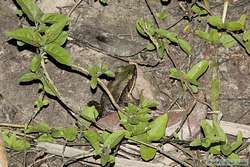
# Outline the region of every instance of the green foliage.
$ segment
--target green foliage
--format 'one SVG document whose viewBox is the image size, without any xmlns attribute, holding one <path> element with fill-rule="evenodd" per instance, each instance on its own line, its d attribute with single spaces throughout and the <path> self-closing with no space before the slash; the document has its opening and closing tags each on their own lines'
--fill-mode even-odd
<svg viewBox="0 0 250 167">
<path fill-rule="evenodd" d="M 34 22 L 39 22 L 44 13 L 41 10 L 35 3 L 34 0 L 16 0 L 16 1 L 21 8 L 22 10 L 29 19 Z"/>
<path fill-rule="evenodd" d="M 199 6 L 195 3 L 196 4 L 192 5 L 191 9 L 193 13 L 194 12 L 196 14 L 198 14 L 200 16 L 204 16 L 208 14 L 208 12 L 206 10 Z"/>
<path fill-rule="evenodd" d="M 84 107 L 80 114 L 80 116 L 88 121 L 92 122 L 96 122 L 96 118 L 97 118 L 99 114 L 95 107 L 96 106 L 90 106 L 92 107 L 87 106 L 85 107 Z"/>
<path fill-rule="evenodd" d="M 89 66 L 87 69 L 88 72 L 91 77 L 90 84 L 92 89 L 95 89 L 97 86 L 97 78 L 101 76 L 102 75 L 106 75 L 108 77 L 115 77 L 115 74 L 110 70 L 109 70 L 107 65 L 105 64 L 103 64 L 99 66 Z"/>
<path fill-rule="evenodd" d="M 17 139 L 17 138 L 15 133 L 12 134 L 10 133 L 6 130 L 2 132 L 2 138 L 5 145 L 5 147 L 18 151 L 21 151 L 29 149 L 31 146 L 29 142 L 24 139 Z"/>
<path fill-rule="evenodd" d="M 145 47 L 150 51 L 156 49 L 158 54 L 160 58 L 163 58 L 164 57 L 165 45 L 172 42 L 173 43 L 179 45 L 182 50 L 189 55 L 192 54 L 192 48 L 188 42 L 186 40 L 179 37 L 174 33 L 169 31 L 162 28 L 155 28 L 151 20 L 145 20 L 141 18 L 137 20 L 136 24 L 136 28 L 139 34 L 150 40 L 151 44 L 149 44 Z M 159 17 L 166 17 L 162 14 L 159 14 L 158 12 Z"/>
<path fill-rule="evenodd" d="M 156 17 L 163 21 L 164 20 L 168 17 L 168 13 L 167 15 L 166 11 L 162 10 L 161 11 L 156 13 Z"/>
<path fill-rule="evenodd" d="M 24 132 L 28 134 L 29 133 L 48 133 L 50 132 L 50 128 L 48 124 L 43 122 L 41 123 L 40 123 L 28 126 L 27 129 L 26 128 Z"/>
<path fill-rule="evenodd" d="M 209 64 L 208 60 L 201 60 L 201 61 L 194 65 L 192 67 L 188 72 L 184 72 L 179 70 L 175 68 L 171 68 L 169 72 L 169 76 L 172 78 L 180 80 L 182 80 L 180 81 L 185 84 L 182 86 L 188 86 L 192 89 L 193 93 L 197 93 L 196 85 L 197 87 L 198 85 L 198 81 L 197 81 L 205 72 L 208 68 Z"/>
<path fill-rule="evenodd" d="M 213 120 L 212 122 L 212 126 L 208 121 L 202 119 L 201 123 L 201 127 L 204 133 L 204 135 L 205 137 L 201 139 L 199 138 L 193 140 L 190 144 L 191 147 L 197 147 L 199 146 L 208 149 L 208 152 L 215 155 L 218 154 L 222 153 L 225 156 L 229 157 L 230 155 L 234 156 L 235 155 L 234 151 L 239 148 L 242 144 L 243 142 L 242 138 L 242 134 L 240 131 L 237 135 L 237 138 L 235 142 L 229 143 L 228 139 L 222 128 L 220 126 L 218 122 Z"/>
<path fill-rule="evenodd" d="M 140 154 L 143 160 L 147 161 L 151 160 L 155 157 L 156 153 L 157 150 L 148 146 L 141 144 L 140 147 Z"/>
<path fill-rule="evenodd" d="M 72 127 L 68 127 L 70 128 L 59 128 L 51 129 L 51 136 L 54 138 L 63 138 L 68 141 L 74 141 L 76 139 L 77 135 L 77 129 Z"/>
</svg>

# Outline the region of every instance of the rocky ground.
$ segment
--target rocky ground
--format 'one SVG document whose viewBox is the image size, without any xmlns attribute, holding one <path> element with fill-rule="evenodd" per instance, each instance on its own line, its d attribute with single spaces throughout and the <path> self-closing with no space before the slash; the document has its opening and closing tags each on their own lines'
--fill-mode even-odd
<svg viewBox="0 0 250 167">
<path fill-rule="evenodd" d="M 71 21 L 69 29 L 70 34 L 70 38 L 65 46 L 71 53 L 76 64 L 80 64 L 85 67 L 102 63 L 108 64 L 111 69 L 132 62 L 139 64 L 139 68 L 143 73 L 144 79 L 140 80 L 147 86 L 146 96 L 153 98 L 160 102 L 157 112 L 163 113 L 173 101 L 179 96 L 178 103 L 181 106 L 174 105 L 172 109 L 186 108 L 190 105 L 192 97 L 182 91 L 180 84 L 169 78 L 168 71 L 173 65 L 166 55 L 161 61 L 154 52 L 145 52 L 131 56 L 141 51 L 148 42 L 136 33 L 135 24 L 136 20 L 141 17 L 152 19 L 152 16 L 144 0 L 111 1 L 105 8 L 99 2 L 89 1 L 85 0 L 75 9 L 70 17 Z M 0 101 L 0 123 L 8 123 L 23 124 L 29 120 L 34 110 L 34 102 L 37 97 L 37 85 L 20 85 L 17 80 L 28 69 L 33 53 L 25 48 L 19 47 L 18 49 L 13 41 L 8 41 L 5 32 L 10 31 L 28 23 L 24 19 L 20 20 L 16 14 L 16 6 L 14 1 L 1 0 L 0 5 Z M 219 102 L 224 121 L 250 125 L 250 57 L 241 46 L 237 46 L 230 49 L 218 48 L 218 55 L 220 64 L 219 71 L 221 79 L 221 89 Z M 91 100 L 99 100 L 103 92 L 98 88 L 95 92 L 91 91 L 88 79 L 77 74 L 61 68 L 49 62 L 47 64 L 48 70 L 58 88 L 69 103 L 80 108 L 85 105 Z M 205 29 L 206 27 L 203 22 L 196 19 L 190 22 L 184 19 L 172 28 L 170 30 L 176 33 L 190 42 L 193 48 L 193 56 L 188 56 L 175 45 L 170 45 L 166 48 L 177 68 L 185 70 L 203 58 L 208 58 L 213 50 L 193 33 L 195 29 L 199 27 Z M 74 124 L 74 120 L 56 100 L 50 98 L 50 105 L 35 117 L 35 122 L 43 121 L 47 122 L 52 126 L 60 126 L 64 127 Z M 160 27 L 168 27 L 184 16 L 189 16 L 189 13 L 180 8 L 179 3 L 172 2 L 167 5 L 162 5 L 159 1 L 153 0 L 147 0 L 153 12 L 158 12 L 163 9 L 169 14 L 165 21 L 158 20 Z M 10 160 L 10 167 L 30 166 L 42 153 L 34 149 L 24 153 L 16 153 L 9 150 Z M 240 0 L 230 4 L 228 11 L 228 19 L 237 19 L 243 14 L 247 14 L 247 27 L 250 28 L 250 1 L 246 0 Z M 47 12 L 59 12 L 67 13 L 75 3 L 73 0 L 56 1 L 52 3 L 48 0 L 41 0 L 37 3 Z M 200 80 L 200 90 L 204 92 L 205 96 L 204 101 L 210 103 L 209 90 L 210 92 L 211 69 L 210 68 Z M 33 166 L 61 166 L 63 159 L 59 157 L 52 157 Z M 212 11 L 216 14 L 221 15 L 223 7 L 222 1 L 218 0 L 211 3 Z M 183 31 L 184 27 L 189 25 L 190 30 L 187 32 Z M 74 167 L 82 165 L 79 163 L 74 163 L 69 166 Z M 210 111 L 207 107 L 206 111 Z"/>
</svg>

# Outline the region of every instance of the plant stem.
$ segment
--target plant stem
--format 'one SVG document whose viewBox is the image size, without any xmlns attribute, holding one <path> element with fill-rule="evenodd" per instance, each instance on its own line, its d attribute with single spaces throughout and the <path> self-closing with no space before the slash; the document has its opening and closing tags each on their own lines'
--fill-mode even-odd
<svg viewBox="0 0 250 167">
<path fill-rule="evenodd" d="M 121 108 L 120 107 L 116 102 L 113 96 L 109 90 L 103 82 L 98 78 L 97 77 L 97 81 L 98 83 L 108 96 L 111 102 L 118 111 L 121 111 Z M 82 72 L 83 74 L 88 76 L 89 74 L 89 72 L 84 68 L 79 65 L 72 65 L 73 68 L 77 69 L 77 70 Z"/>
<path fill-rule="evenodd" d="M 227 12 L 229 1 L 228 0 L 224 0 L 224 5 L 222 18 L 222 22 L 224 25 L 225 21 Z"/>
</svg>

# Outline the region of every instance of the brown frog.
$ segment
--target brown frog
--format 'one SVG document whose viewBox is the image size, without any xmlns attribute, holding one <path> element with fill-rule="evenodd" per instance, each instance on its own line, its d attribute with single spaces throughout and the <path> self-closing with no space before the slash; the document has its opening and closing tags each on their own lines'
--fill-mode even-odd
<svg viewBox="0 0 250 167">
<path fill-rule="evenodd" d="M 129 103 L 127 102 L 136 101 L 132 98 L 131 94 L 134 87 L 137 76 L 136 65 L 132 64 L 130 64 L 128 65 L 119 67 L 115 72 L 115 79 L 109 82 L 107 86 L 114 99 L 119 106 L 122 107 L 126 106 Z M 102 112 L 102 116 L 104 116 L 108 115 L 108 114 L 116 111 L 111 102 L 110 101 L 110 100 L 106 93 L 104 93 L 101 98 L 100 105 L 101 103 Z"/>
</svg>

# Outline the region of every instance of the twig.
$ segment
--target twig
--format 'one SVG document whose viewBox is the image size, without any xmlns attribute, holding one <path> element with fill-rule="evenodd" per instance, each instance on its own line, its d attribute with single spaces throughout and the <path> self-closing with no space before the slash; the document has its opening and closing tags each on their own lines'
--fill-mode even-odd
<svg viewBox="0 0 250 167">
<path fill-rule="evenodd" d="M 80 4 L 83 0 L 79 0 L 79 1 L 75 3 L 75 4 L 70 10 L 67 15 L 70 17 L 73 12 Z"/>
<path fill-rule="evenodd" d="M 160 28 L 159 24 L 152 10 L 148 1 L 149 0 L 145 0 L 145 2 L 147 6 L 147 8 L 148 8 L 150 12 L 157 27 L 158 28 Z"/>
</svg>

